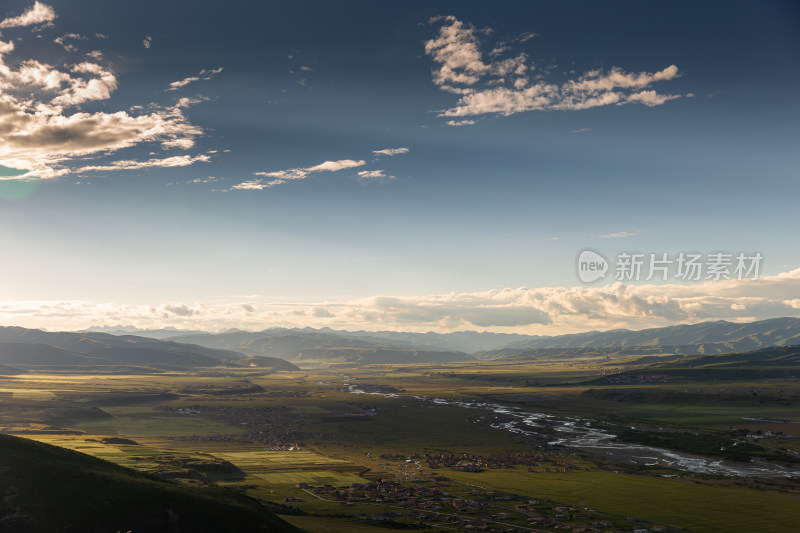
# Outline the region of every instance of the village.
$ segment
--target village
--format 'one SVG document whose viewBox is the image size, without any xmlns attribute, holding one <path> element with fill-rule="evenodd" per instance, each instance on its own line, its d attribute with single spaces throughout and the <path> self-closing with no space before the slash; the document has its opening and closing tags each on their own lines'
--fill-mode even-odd
<svg viewBox="0 0 800 533">
<path fill-rule="evenodd" d="M 488 469 L 511 468 L 518 466 L 539 467 L 548 464 L 544 471 L 563 472 L 579 468 L 578 464 L 562 459 L 555 459 L 550 455 L 539 452 L 525 452 L 511 453 L 487 456 L 472 454 L 455 454 L 447 452 L 414 454 L 409 457 L 401 454 L 384 454 L 379 457 L 384 460 L 418 464 L 424 461 L 428 468 L 435 469 L 446 468 L 452 470 L 467 472 L 480 472 Z"/>
<path fill-rule="evenodd" d="M 560 505 L 547 499 L 509 493 L 489 491 L 467 484 L 459 495 L 450 478 L 439 476 L 429 483 L 419 481 L 405 484 L 387 479 L 364 483 L 356 483 L 346 487 L 335 487 L 329 484 L 316 486 L 306 483 L 297 483 L 297 488 L 307 493 L 309 497 L 346 506 L 354 506 L 366 504 L 380 505 L 387 510 L 375 513 L 359 512 L 349 515 L 363 520 L 386 521 L 409 520 L 432 527 L 456 528 L 504 533 L 555 530 L 564 530 L 579 533 L 597 533 L 611 531 L 679 531 L 659 525 L 645 525 L 631 519 L 624 520 L 627 524 L 616 523 L 594 511 L 573 506 Z M 284 503 L 299 503 L 307 501 L 303 498 L 286 496 Z"/>
<path fill-rule="evenodd" d="M 300 492 L 283 496 L 283 502 L 303 510 L 304 503 L 313 500 L 322 501 L 338 506 L 358 508 L 358 512 L 344 514 L 364 520 L 387 521 L 450 529 L 487 531 L 498 533 L 541 531 L 571 531 L 579 533 L 594 533 L 614 531 L 681 531 L 657 525 L 646 526 L 633 519 L 606 516 L 583 507 L 565 505 L 540 497 L 493 491 L 447 477 L 442 471 L 475 473 L 526 467 L 528 472 L 561 473 L 585 469 L 575 457 L 536 450 L 485 455 L 444 451 L 405 454 L 384 453 L 374 459 L 382 479 L 340 486 L 330 484 L 316 485 L 305 482 L 295 483 Z M 160 409 L 182 415 L 207 417 L 241 428 L 244 432 L 237 434 L 191 435 L 167 437 L 174 440 L 260 443 L 269 451 L 287 451 L 305 448 L 303 438 L 325 438 L 329 435 L 302 433 L 293 422 L 302 414 L 283 407 L 259 408 L 223 406 L 192 405 L 178 408 L 163 405 Z M 376 404 L 349 403 L 350 412 L 334 415 L 338 417 L 373 417 L 381 410 Z M 363 506 L 380 506 L 378 512 L 365 511 Z"/>
</svg>

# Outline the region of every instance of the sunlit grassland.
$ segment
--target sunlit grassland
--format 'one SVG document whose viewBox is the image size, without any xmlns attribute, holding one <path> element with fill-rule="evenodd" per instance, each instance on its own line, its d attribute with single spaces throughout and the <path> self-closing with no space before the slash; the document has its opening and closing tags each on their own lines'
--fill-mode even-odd
<svg viewBox="0 0 800 533">
<path fill-rule="evenodd" d="M 210 376 L 172 373 L 144 376 L 27 375 L 0 379 L 0 407 L 8 400 L 30 403 L 30 412 L 65 401 L 97 406 L 110 417 L 62 422 L 64 428 L 87 432 L 83 435 L 25 435 L 145 471 L 162 469 L 165 457 L 216 458 L 231 462 L 244 472 L 245 478 L 220 482 L 224 485 L 242 485 L 253 496 L 278 503 L 288 496 L 305 499 L 290 505 L 315 513 L 380 513 L 386 506 L 362 504 L 346 507 L 318 498 L 296 487 L 297 483 L 344 485 L 386 477 L 393 479 L 425 474 L 403 464 L 379 458 L 382 453 L 420 454 L 439 451 L 487 455 L 532 449 L 511 434 L 487 428 L 489 411 L 432 404 L 404 397 L 397 399 L 368 394 L 356 395 L 342 390 L 345 384 L 387 386 L 402 390 L 400 394 L 493 401 L 531 410 L 585 416 L 612 422 L 664 427 L 725 429 L 729 426 L 800 433 L 799 425 L 741 420 L 749 415 L 800 421 L 800 409 L 792 402 L 765 401 L 749 393 L 739 394 L 749 383 L 627 386 L 592 387 L 577 383 L 602 371 L 598 362 L 583 362 L 505 365 L 494 362 L 309 370 L 262 375 L 239 372 Z M 679 525 L 693 531 L 742 531 L 793 530 L 800 521 L 799 496 L 745 481 L 712 480 L 610 472 L 587 460 L 583 470 L 556 473 L 522 467 L 473 473 L 440 470 L 442 475 L 491 490 L 513 492 L 587 507 L 623 517 L 632 516 Z M 275 451 L 254 443 L 204 440 L 172 440 L 164 437 L 242 433 L 241 428 L 202 415 L 160 410 L 164 404 L 173 408 L 199 405 L 207 407 L 288 408 L 303 435 L 304 449 Z M 290 517 L 291 522 L 314 531 L 386 531 L 369 523 L 342 518 Z M 589 389 L 626 392 L 644 389 L 646 401 L 595 398 L 582 394 Z M 202 392 L 245 383 L 262 386 L 266 393 L 221 396 Z M 797 381 L 786 380 L 761 383 L 758 387 L 797 389 Z M 109 435 L 134 439 L 139 445 L 109 444 L 101 441 Z M 376 408 L 378 416 L 351 416 L 354 410 Z M 784 440 L 788 447 L 797 446 L 795 441 Z M 546 385 L 532 385 L 539 378 Z"/>
<path fill-rule="evenodd" d="M 532 473 L 520 467 L 511 471 L 488 471 L 477 474 L 449 472 L 451 478 L 499 490 L 518 492 L 583 506 L 624 517 L 646 517 L 650 520 L 683 526 L 695 531 L 721 532 L 726 531 L 793 531 L 800 522 L 800 499 L 799 495 L 759 490 L 742 486 L 713 485 L 685 479 L 623 474 L 597 470 L 560 473 Z"/>
<path fill-rule="evenodd" d="M 222 434 L 239 434 L 244 431 L 239 428 L 207 419 L 202 417 L 164 412 L 152 407 L 143 405 L 134 407 L 102 407 L 103 411 L 109 413 L 114 418 L 101 420 L 83 422 L 76 424 L 76 428 L 93 434 L 120 435 L 133 438 L 154 436 L 176 436 Z"/>
</svg>

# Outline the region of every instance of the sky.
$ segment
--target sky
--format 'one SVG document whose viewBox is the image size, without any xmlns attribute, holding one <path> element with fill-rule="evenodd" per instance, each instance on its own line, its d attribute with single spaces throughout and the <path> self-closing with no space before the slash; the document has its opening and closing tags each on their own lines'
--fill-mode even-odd
<svg viewBox="0 0 800 533">
<path fill-rule="evenodd" d="M 431 331 L 479 330 L 550 335 L 597 329 L 654 327 L 711 320 L 747 321 L 800 314 L 800 213 L 795 204 L 800 190 L 800 6 L 795 2 L 335 2 L 130 2 L 6 0 L 0 12 L 0 324 L 66 331 L 101 325 L 212 330 L 307 326 L 345 329 Z M 581 280 L 579 258 L 588 249 L 607 262 L 604 277 L 588 282 Z M 682 276 L 678 258 L 694 254 L 703 269 L 697 277 Z M 623 268 L 625 254 L 643 259 L 641 276 Z M 650 272 L 654 259 L 666 260 L 670 270 Z M 737 272 L 738 257 L 750 262 Z"/>
</svg>

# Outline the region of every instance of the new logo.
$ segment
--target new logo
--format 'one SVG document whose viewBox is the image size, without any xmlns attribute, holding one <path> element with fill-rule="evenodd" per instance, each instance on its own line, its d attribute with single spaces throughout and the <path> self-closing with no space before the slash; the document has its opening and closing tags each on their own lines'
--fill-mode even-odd
<svg viewBox="0 0 800 533">
<path fill-rule="evenodd" d="M 577 266 L 578 276 L 581 281 L 585 283 L 589 283 L 605 277 L 609 267 L 608 261 L 600 254 L 592 250 L 584 250 L 578 255 Z"/>
</svg>

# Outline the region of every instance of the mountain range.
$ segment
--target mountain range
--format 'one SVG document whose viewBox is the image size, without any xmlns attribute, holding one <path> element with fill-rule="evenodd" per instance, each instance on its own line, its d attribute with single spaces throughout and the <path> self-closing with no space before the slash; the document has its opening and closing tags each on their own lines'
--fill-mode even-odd
<svg viewBox="0 0 800 533">
<path fill-rule="evenodd" d="M 219 365 L 268 367 L 278 370 L 298 369 L 293 363 L 304 365 L 340 365 L 428 363 L 443 363 L 488 359 L 532 360 L 554 358 L 602 357 L 615 358 L 636 356 L 694 355 L 740 352 L 772 347 L 800 345 L 800 318 L 786 317 L 747 323 L 720 321 L 637 330 L 620 329 L 554 336 L 538 336 L 468 331 L 451 333 L 380 331 L 372 332 L 306 328 L 271 328 L 260 331 L 228 330 L 216 333 L 170 329 L 147 330 L 100 328 L 117 334 L 92 331 L 55 333 L 21 328 L 0 328 L 0 366 L 0 372 L 7 374 L 34 365 L 145 367 L 163 370 L 215 366 Z M 129 334 L 133 332 L 151 335 L 155 338 Z"/>
<path fill-rule="evenodd" d="M 767 347 L 800 345 L 800 318 L 784 317 L 748 323 L 735 323 L 724 321 L 715 321 L 634 331 L 622 329 L 527 339 L 475 354 L 478 358 L 513 358 L 517 359 L 598 354 L 607 356 L 687 354 L 711 354 L 749 351 Z"/>
<path fill-rule="evenodd" d="M 172 370 L 182 370 L 222 366 L 234 366 L 270 368 L 274 370 L 298 370 L 296 366 L 282 359 L 274 358 L 251 359 L 237 352 L 129 335 L 119 336 L 101 333 L 52 332 L 16 327 L 0 327 L 0 363 L 5 369 L 0 368 L 0 372 L 7 374 L 17 370 L 140 372 Z"/>
<path fill-rule="evenodd" d="M 283 358 L 294 362 L 351 365 L 451 362 L 472 360 L 475 358 L 467 353 L 450 349 L 421 345 L 411 340 L 390 340 L 371 335 L 337 334 L 307 329 L 301 330 L 276 328 L 260 332 L 235 331 L 217 334 L 198 334 L 178 336 L 171 339 L 176 342 L 194 344 L 216 349 L 233 350 L 251 356 Z"/>
<path fill-rule="evenodd" d="M 754 350 L 766 347 L 800 345 L 800 318 L 785 317 L 742 324 L 720 321 L 637 330 L 621 329 L 555 336 L 534 336 L 470 332 L 436 333 L 378 332 L 272 328 L 260 332 L 232 331 L 217 334 L 197 333 L 172 337 L 173 341 L 236 351 L 246 354 L 284 358 L 295 362 L 386 363 L 467 361 L 474 359 L 511 358 L 521 360 L 529 359 L 586 357 L 591 356 L 626 357 L 635 355 L 712 354 Z"/>
</svg>

